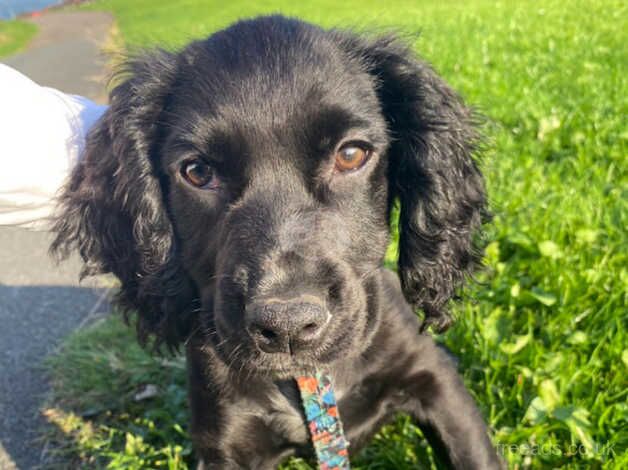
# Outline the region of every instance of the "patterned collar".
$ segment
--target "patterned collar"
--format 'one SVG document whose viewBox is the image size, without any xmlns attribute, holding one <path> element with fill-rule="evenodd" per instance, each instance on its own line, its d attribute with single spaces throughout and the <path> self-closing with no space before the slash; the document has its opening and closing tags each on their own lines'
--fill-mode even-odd
<svg viewBox="0 0 628 470">
<path fill-rule="evenodd" d="M 319 470 L 350 470 L 348 451 L 349 442 L 345 438 L 337 407 L 331 380 L 329 376 L 319 371 L 313 376 L 301 376 L 296 378 L 297 384 L 300 391 L 303 406 L 312 442 L 319 465 Z"/>
</svg>

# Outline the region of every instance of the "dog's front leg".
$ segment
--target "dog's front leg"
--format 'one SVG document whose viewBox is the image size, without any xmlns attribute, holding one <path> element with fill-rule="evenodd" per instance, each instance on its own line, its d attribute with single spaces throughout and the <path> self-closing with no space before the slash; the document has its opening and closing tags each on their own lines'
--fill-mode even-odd
<svg viewBox="0 0 628 470">
<path fill-rule="evenodd" d="M 414 343 L 416 354 L 413 370 L 408 370 L 403 382 L 403 392 L 407 398 L 405 411 L 414 416 L 437 456 L 452 468 L 459 469 L 501 469 L 503 465 L 490 441 L 487 428 L 473 399 L 467 391 L 448 353 L 434 343 L 429 336 L 420 335 L 418 343 Z"/>
</svg>

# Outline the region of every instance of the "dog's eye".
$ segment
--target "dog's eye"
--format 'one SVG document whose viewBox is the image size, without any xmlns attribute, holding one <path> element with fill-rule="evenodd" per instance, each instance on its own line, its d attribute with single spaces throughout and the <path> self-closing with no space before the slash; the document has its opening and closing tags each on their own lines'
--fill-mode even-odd
<svg viewBox="0 0 628 470">
<path fill-rule="evenodd" d="M 213 169 L 207 164 L 200 160 L 197 159 L 184 162 L 181 168 L 181 174 L 188 183 L 195 187 L 203 189 L 214 189 L 216 186 L 216 177 Z"/>
<path fill-rule="evenodd" d="M 369 158 L 371 151 L 354 144 L 350 144 L 343 147 L 338 150 L 335 156 L 335 169 L 340 172 L 356 170 L 362 166 Z"/>
</svg>

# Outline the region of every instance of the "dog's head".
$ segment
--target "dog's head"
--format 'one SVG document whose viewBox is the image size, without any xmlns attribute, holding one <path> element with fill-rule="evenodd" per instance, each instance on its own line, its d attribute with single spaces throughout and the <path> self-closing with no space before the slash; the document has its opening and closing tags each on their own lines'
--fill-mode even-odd
<svg viewBox="0 0 628 470">
<path fill-rule="evenodd" d="M 424 312 L 426 319 L 442 328 L 450 322 L 445 305 L 475 260 L 471 233 L 479 225 L 485 200 L 481 176 L 471 156 L 475 138 L 469 111 L 450 88 L 408 50 L 390 38 L 370 40 L 280 17 L 266 17 L 238 23 L 176 53 L 156 52 L 128 62 L 128 78 L 112 91 L 110 108 L 88 137 L 87 150 L 62 194 L 53 249 L 63 252 L 77 245 L 86 263 L 86 273 L 113 272 L 121 281 L 120 299 L 125 308 L 137 311 L 139 339 L 154 335 L 158 341 L 174 347 L 195 330 L 228 361 L 257 370 L 289 371 L 362 351 L 378 322 L 378 310 L 371 293 L 386 250 L 393 207 L 399 202 L 399 274 L 407 301 Z"/>
</svg>

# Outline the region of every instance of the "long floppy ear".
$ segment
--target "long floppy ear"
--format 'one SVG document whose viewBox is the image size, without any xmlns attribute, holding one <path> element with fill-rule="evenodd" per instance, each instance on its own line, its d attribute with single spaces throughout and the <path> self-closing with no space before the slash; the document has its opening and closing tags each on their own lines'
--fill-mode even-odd
<svg viewBox="0 0 628 470">
<path fill-rule="evenodd" d="M 405 297 L 415 307 L 423 310 L 425 317 L 424 327 L 432 325 L 439 331 L 445 330 L 453 322 L 446 305 L 466 276 L 478 261 L 481 252 L 474 247 L 474 233 L 488 214 L 483 179 L 473 158 L 478 136 L 474 128 L 472 114 L 459 97 L 427 64 L 418 60 L 411 50 L 392 38 L 382 38 L 375 41 L 358 45 L 359 57 L 378 81 L 378 94 L 392 140 L 389 156 L 389 174 L 391 202 L 400 201 L 399 230 L 400 234 L 398 269 Z"/>
<path fill-rule="evenodd" d="M 110 107 L 88 135 L 85 152 L 60 195 L 59 208 L 53 228 L 56 235 L 50 250 L 61 257 L 77 247 L 85 263 L 82 276 L 110 272 L 120 279 L 121 287 L 117 299 L 127 315 L 137 310 L 136 328 L 140 342 L 145 343 L 153 335 L 157 346 L 164 344 L 174 349 L 188 333 L 195 295 L 191 284 L 176 260 L 173 230 L 164 206 L 163 196 L 153 157 L 157 135 L 157 125 L 176 72 L 176 58 L 170 53 L 159 51 L 141 58 L 129 61 L 125 70 L 131 77 L 113 89 L 110 95 Z"/>
</svg>

